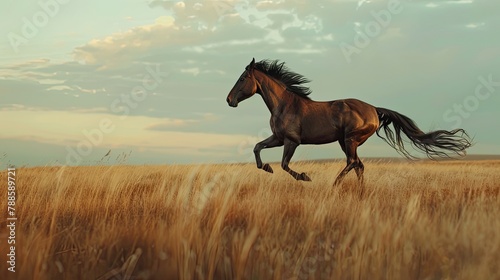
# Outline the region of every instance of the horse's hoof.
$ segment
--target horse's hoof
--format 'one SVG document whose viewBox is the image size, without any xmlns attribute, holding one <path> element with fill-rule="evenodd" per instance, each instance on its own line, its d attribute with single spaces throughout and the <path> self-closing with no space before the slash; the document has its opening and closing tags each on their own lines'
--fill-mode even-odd
<svg viewBox="0 0 500 280">
<path fill-rule="evenodd" d="M 300 180 L 307 181 L 312 181 L 308 175 L 304 173 L 301 173 L 300 176 Z"/>
<path fill-rule="evenodd" d="M 273 173 L 273 170 L 270 165 L 266 163 L 263 167 L 262 169 L 267 172 L 272 173 Z"/>
</svg>

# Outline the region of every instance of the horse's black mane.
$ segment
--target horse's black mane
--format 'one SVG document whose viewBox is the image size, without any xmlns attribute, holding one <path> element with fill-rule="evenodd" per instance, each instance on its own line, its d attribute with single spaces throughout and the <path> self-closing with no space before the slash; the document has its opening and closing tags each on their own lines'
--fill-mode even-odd
<svg viewBox="0 0 500 280">
<path fill-rule="evenodd" d="M 279 60 L 262 60 L 262 61 L 255 63 L 255 68 L 260 71 L 282 82 L 286 87 L 288 91 L 297 95 L 303 98 L 309 99 L 308 95 L 312 92 L 308 87 L 302 86 L 302 84 L 310 82 L 307 78 L 290 70 L 286 67 L 284 62 L 279 62 Z"/>
</svg>

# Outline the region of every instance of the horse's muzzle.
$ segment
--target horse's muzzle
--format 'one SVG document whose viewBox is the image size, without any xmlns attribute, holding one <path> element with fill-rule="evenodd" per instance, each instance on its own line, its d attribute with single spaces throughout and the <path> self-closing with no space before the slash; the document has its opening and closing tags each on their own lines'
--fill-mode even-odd
<svg viewBox="0 0 500 280">
<path fill-rule="evenodd" d="M 234 108 L 238 106 L 238 104 L 237 100 L 233 99 L 232 101 L 229 97 L 226 100 L 227 102 L 230 107 L 234 107 Z"/>
</svg>

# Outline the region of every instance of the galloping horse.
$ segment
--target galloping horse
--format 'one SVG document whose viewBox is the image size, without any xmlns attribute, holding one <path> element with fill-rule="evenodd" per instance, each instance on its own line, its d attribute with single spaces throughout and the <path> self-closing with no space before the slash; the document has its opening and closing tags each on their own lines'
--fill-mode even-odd
<svg viewBox="0 0 500 280">
<path fill-rule="evenodd" d="M 260 94 L 271 113 L 270 125 L 273 135 L 255 145 L 254 152 L 258 168 L 273 173 L 273 169 L 267 163 L 263 165 L 260 155 L 262 149 L 284 146 L 284 150 L 281 167 L 297 180 L 311 181 L 310 177 L 304 173 L 298 173 L 288 167 L 289 163 L 297 147 L 301 144 L 323 144 L 338 141 L 347 158 L 347 163 L 336 179 L 334 185 L 338 185 L 350 170 L 354 169 L 362 185 L 364 166 L 357 154 L 357 147 L 363 144 L 369 137 L 375 133 L 406 158 L 413 158 L 404 146 L 401 132 L 409 139 L 415 148 L 423 152 L 431 159 L 438 157 L 448 157 L 448 151 L 462 156 L 466 154 L 465 150 L 472 145 L 467 133 L 463 129 L 447 130 L 438 130 L 427 133 L 422 132 L 411 119 L 392 110 L 376 107 L 356 99 L 346 99 L 322 102 L 313 101 L 308 97 L 311 91 L 302 84 L 310 82 L 305 77 L 289 70 L 283 62 L 264 60 L 256 63 L 254 58 L 242 74 L 231 90 L 226 100 L 229 106 L 237 107 L 238 103 L 252 96 L 256 93 Z M 382 129 L 386 137 L 379 134 Z M 394 132 L 388 125 L 393 124 Z"/>
</svg>

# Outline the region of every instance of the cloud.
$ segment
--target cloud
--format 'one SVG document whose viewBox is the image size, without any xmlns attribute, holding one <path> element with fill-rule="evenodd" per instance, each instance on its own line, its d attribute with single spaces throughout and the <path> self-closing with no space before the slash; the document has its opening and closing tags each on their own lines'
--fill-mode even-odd
<svg viewBox="0 0 500 280">
<path fill-rule="evenodd" d="M 170 60 L 176 60 L 188 56 L 193 52 L 203 53 L 209 49 L 217 49 L 221 47 L 255 44 L 262 44 L 262 36 L 269 32 L 245 22 L 240 17 L 228 16 L 222 20 L 221 24 L 217 29 L 209 30 L 180 24 L 178 18 L 168 17 L 162 17 L 156 20 L 153 24 L 136 27 L 124 32 L 116 33 L 101 39 L 93 39 L 86 44 L 75 48 L 73 54 L 75 60 L 87 65 L 97 65 L 99 70 L 110 70 L 120 68 L 135 62 L 151 58 L 151 62 L 155 62 L 155 56 L 161 56 L 164 60 L 167 56 Z"/>
<path fill-rule="evenodd" d="M 5 105 L 0 105 L 0 111 L 47 111 L 50 109 L 39 107 L 33 107 L 27 106 L 23 104 L 7 104 Z"/>
<path fill-rule="evenodd" d="M 39 143 L 56 144 L 63 146 L 73 146 L 83 141 L 96 142 L 95 147 L 121 148 L 128 147 L 145 149 L 170 150 L 180 149 L 189 150 L 194 154 L 198 149 L 223 149 L 230 150 L 234 149 L 243 141 L 256 138 L 247 135 L 173 131 L 165 129 L 197 122 L 212 120 L 214 116 L 208 114 L 199 120 L 192 120 L 157 118 L 140 116 L 130 116 L 125 119 L 106 113 L 99 113 L 99 109 L 92 112 L 84 112 L 80 110 L 60 111 L 53 111 L 37 108 L 30 108 L 20 105 L 15 105 L 8 109 L 0 109 L 0 119 L 16 119 L 16 124 L 9 122 L 3 127 L 10 133 L 1 135 L 0 139 L 12 139 L 27 140 Z M 103 120 L 107 121 L 113 129 L 108 133 L 104 130 L 100 130 L 100 124 Z"/>
<path fill-rule="evenodd" d="M 101 65 L 103 69 L 114 66 L 118 66 L 125 62 L 129 62 L 128 57 L 135 57 L 153 47 L 165 44 L 177 44 L 186 38 L 174 25 L 174 19 L 170 17 L 161 17 L 156 20 L 154 24 L 139 26 L 125 32 L 116 33 L 102 39 L 94 39 L 83 46 L 78 47 L 73 51 L 74 59 L 89 65 Z"/>
<path fill-rule="evenodd" d="M 78 113 L 82 114 L 89 113 L 110 113 L 109 110 L 109 108 L 104 107 L 86 108 L 81 108 L 71 107 L 67 109 L 67 110 L 73 113 Z"/>
<path fill-rule="evenodd" d="M 181 73 L 189 73 L 193 75 L 193 76 L 197 76 L 200 72 L 200 69 L 197 67 L 193 67 L 195 68 L 190 68 L 180 69 Z"/>
<path fill-rule="evenodd" d="M 212 123 L 217 121 L 221 118 L 213 114 L 209 113 L 203 114 L 197 114 L 202 116 L 197 119 L 173 119 L 165 118 L 160 122 L 149 125 L 145 128 L 146 130 L 161 131 L 176 131 L 180 128 L 190 126 L 196 126 L 191 128 L 191 131 L 199 131 L 199 125 L 207 125 L 207 123 L 212 122 Z"/>
<path fill-rule="evenodd" d="M 477 23 L 470 23 L 465 25 L 466 28 L 470 28 L 472 29 L 479 28 L 485 25 L 485 23 L 484 22 L 481 22 Z"/>
<path fill-rule="evenodd" d="M 154 0 L 150 2 L 150 7 L 160 7 L 169 11 L 172 12 L 179 26 L 186 27 L 193 27 L 203 29 L 212 29 L 225 17 L 234 15 L 243 9 L 245 9 L 246 4 L 245 1 L 239 0 L 224 0 L 220 1 L 206 0 L 200 0 L 196 1 L 190 0 L 175 2 L 177 1 L 173 1 Z"/>
<path fill-rule="evenodd" d="M 146 130 L 166 131 L 171 130 L 178 127 L 186 126 L 190 124 L 196 123 L 199 121 L 195 120 L 191 120 L 173 119 L 165 119 L 158 123 L 153 124 L 146 126 Z"/>
<path fill-rule="evenodd" d="M 46 89 L 48 91 L 72 91 L 75 90 L 70 87 L 66 85 L 58 85 L 56 86 L 52 86 Z"/>
<path fill-rule="evenodd" d="M 22 62 L 16 63 L 9 65 L 8 64 L 8 68 L 12 70 L 27 69 L 38 69 L 46 66 L 50 63 L 50 59 L 47 59 L 42 58 L 38 59 L 35 59 Z"/>
</svg>

